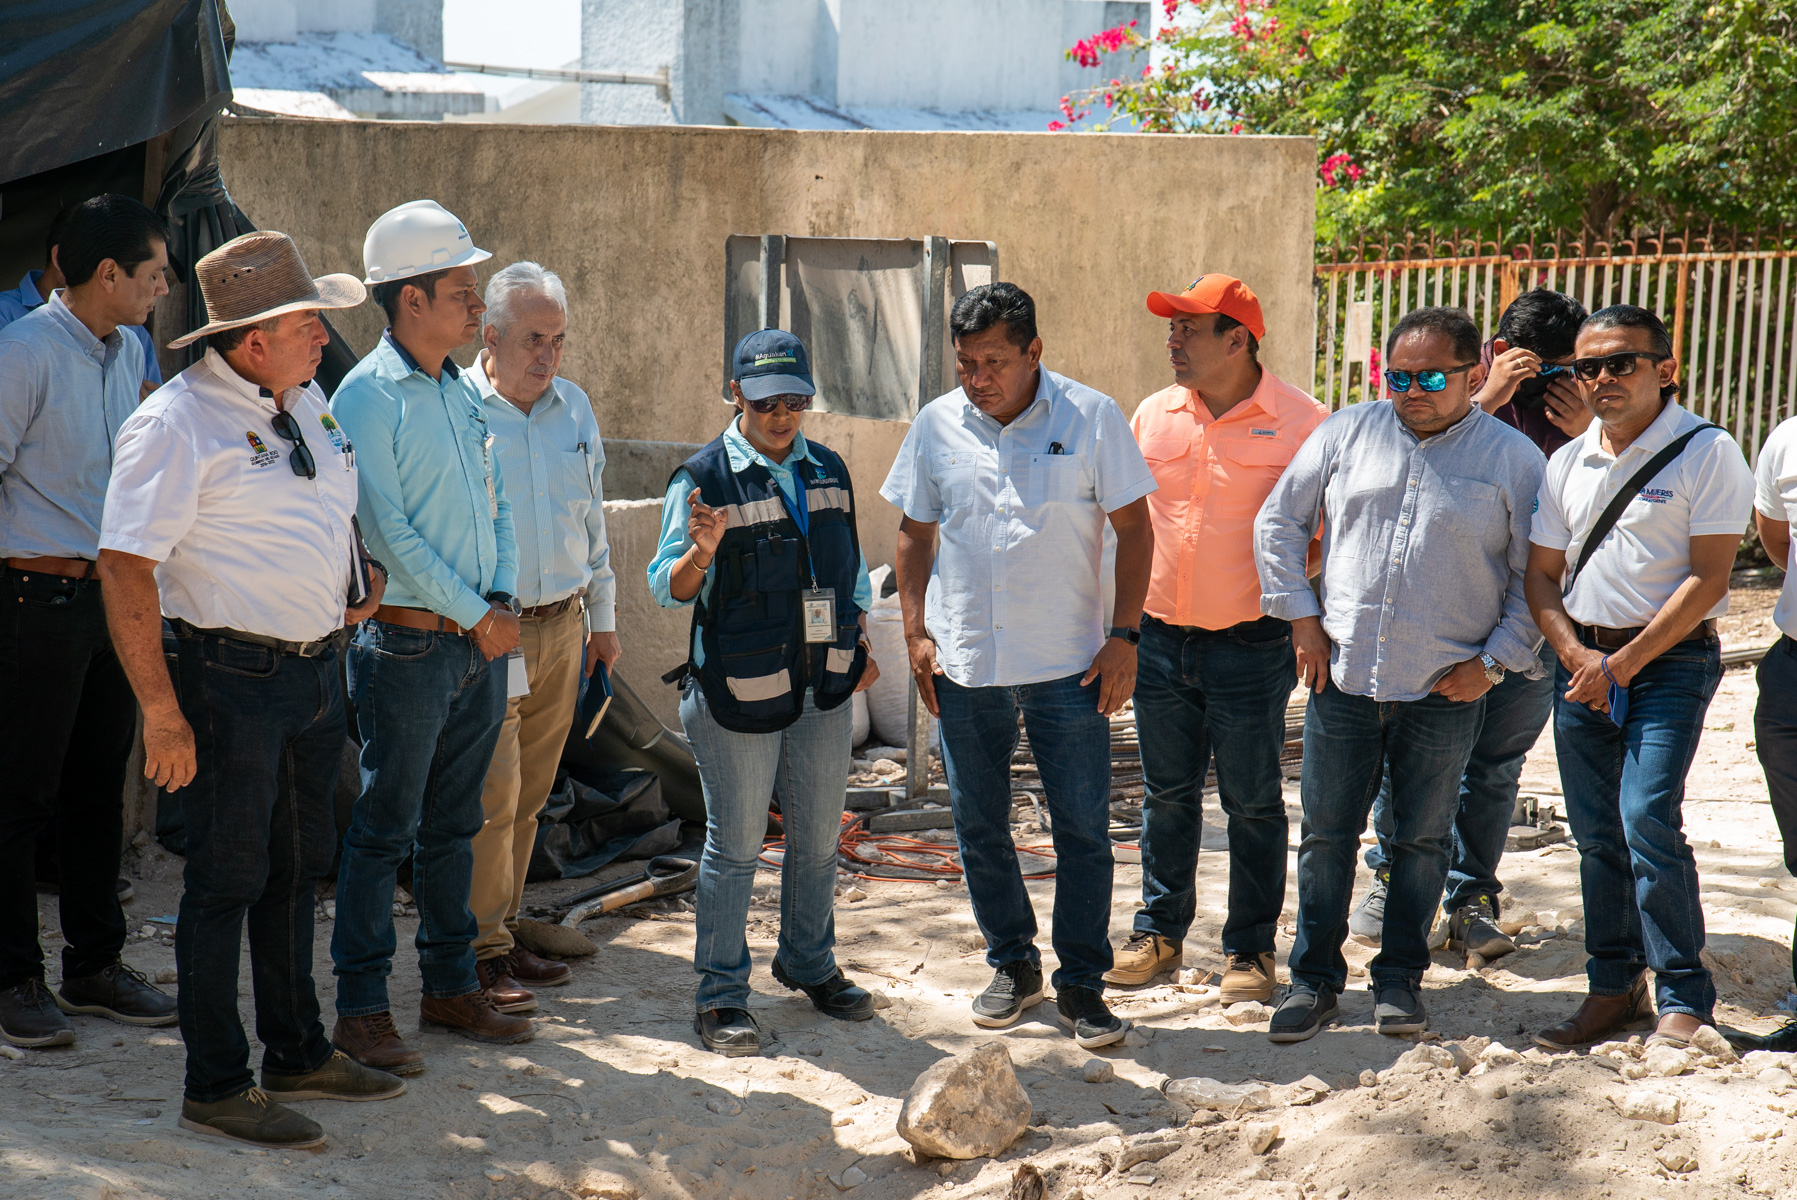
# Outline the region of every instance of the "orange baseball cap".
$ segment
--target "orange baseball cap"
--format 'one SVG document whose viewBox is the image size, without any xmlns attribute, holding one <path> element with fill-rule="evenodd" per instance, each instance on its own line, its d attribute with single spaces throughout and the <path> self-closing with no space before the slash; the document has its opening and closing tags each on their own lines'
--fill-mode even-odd
<svg viewBox="0 0 1797 1200">
<path fill-rule="evenodd" d="M 1217 313 L 1229 316 L 1243 325 L 1259 340 L 1265 337 L 1265 325 L 1260 304 L 1253 291 L 1237 278 L 1216 273 L 1198 276 L 1182 293 L 1151 292 L 1146 299 L 1147 308 L 1158 317 L 1171 318 L 1176 312 L 1193 313 Z"/>
</svg>

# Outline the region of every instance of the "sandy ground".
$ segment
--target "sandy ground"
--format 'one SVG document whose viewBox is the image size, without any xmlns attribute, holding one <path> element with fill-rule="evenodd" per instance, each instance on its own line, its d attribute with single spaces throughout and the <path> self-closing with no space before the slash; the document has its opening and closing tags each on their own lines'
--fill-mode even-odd
<svg viewBox="0 0 1797 1200">
<path fill-rule="evenodd" d="M 1464 1077 L 1451 1069 L 1404 1075 L 1387 1071 L 1411 1043 L 1374 1034 L 1363 975 L 1351 982 L 1341 1025 L 1298 1047 L 1271 1046 L 1263 1019 L 1239 1026 L 1168 981 L 1111 996 L 1143 1033 L 1100 1054 L 1115 1066 L 1113 1081 L 1085 1083 L 1082 1052 L 1053 1023 L 1052 1004 L 999 1035 L 972 1027 L 966 1006 L 990 975 L 959 885 L 864 883 L 866 899 L 838 902 L 839 957 L 848 972 L 892 1001 L 872 1022 L 849 1025 L 825 1019 L 767 975 L 777 916 L 776 875 L 763 871 L 750 921 L 758 1018 L 779 1037 L 763 1059 L 727 1060 L 700 1051 L 691 1032 L 691 915 L 672 902 L 587 923 L 600 953 L 578 962 L 571 986 L 545 992 L 534 1042 L 496 1049 L 439 1034 L 418 1035 L 429 1069 L 388 1104 L 303 1104 L 332 1136 L 327 1148 L 283 1156 L 201 1139 L 176 1128 L 184 1053 L 177 1030 L 139 1030 L 76 1016 L 77 1045 L 0 1061 L 0 1196 L 105 1198 L 305 1195 L 327 1197 L 691 1197 L 695 1200 L 823 1200 L 839 1193 L 828 1177 L 855 1165 L 868 1177 L 854 1191 L 878 1198 L 1004 1196 L 1021 1161 L 1042 1170 L 1051 1200 L 1220 1196 L 1797 1196 L 1797 1103 L 1756 1078 L 1762 1065 L 1700 1068 L 1678 1078 L 1626 1082 L 1611 1059 L 1539 1053 Z M 1787 875 L 1751 747 L 1752 669 L 1730 669 L 1710 712 L 1684 815 L 1705 885 L 1710 957 L 1722 997 L 1719 1019 L 1756 1028 L 1790 984 L 1788 952 L 1797 888 Z M 1516 954 L 1476 973 L 1440 954 L 1425 983 L 1434 1033 L 1445 1039 L 1491 1038 L 1527 1051 L 1528 1033 L 1568 1014 L 1583 993 L 1577 853 L 1565 847 L 1509 854 L 1503 868 L 1513 909 L 1535 911 L 1540 927 Z M 917 1163 L 893 1125 L 911 1081 L 934 1060 L 1002 1036 L 1036 1110 L 1031 1130 L 999 1160 Z M 1200 1127 L 1156 1090 L 1165 1079 L 1198 1076 L 1284 1085 L 1314 1074 L 1335 1089 L 1321 1099 Z M 181 863 L 153 846 L 132 855 L 134 928 L 175 910 Z M 1213 962 L 1226 899 L 1224 857 L 1202 856 L 1198 922 L 1187 944 L 1187 965 Z M 1642 1086 L 1679 1098 L 1683 1118 L 1668 1126 L 1621 1119 L 1612 1102 Z M 1120 1138 L 1170 1128 L 1181 1148 L 1159 1161 L 1113 1172 Z M 1553 804 L 1560 791 L 1549 735 L 1530 759 L 1523 790 Z M 418 972 L 402 951 L 392 988 L 402 1032 L 413 1032 Z M 152 975 L 174 964 L 166 936 L 134 937 L 126 959 Z M 1123 934 L 1136 906 L 1140 869 L 1118 865 L 1112 928 Z M 330 1011 L 329 923 L 321 920 L 317 953 L 319 988 Z M 1246 1145 L 1249 1121 L 1276 1122 L 1279 1136 L 1263 1156 Z M 40 910 L 55 964 L 57 909 L 48 897 Z M 1030 885 L 1046 923 L 1052 884 Z M 1286 789 L 1296 841 L 1297 784 Z M 1350 945 L 1350 962 L 1364 965 L 1372 951 Z M 247 957 L 241 992 L 250 1022 Z"/>
</svg>

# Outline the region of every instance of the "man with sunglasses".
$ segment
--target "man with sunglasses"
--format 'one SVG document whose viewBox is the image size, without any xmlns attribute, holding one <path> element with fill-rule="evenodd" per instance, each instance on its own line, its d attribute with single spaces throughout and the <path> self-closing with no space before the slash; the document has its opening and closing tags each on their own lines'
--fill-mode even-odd
<svg viewBox="0 0 1797 1200">
<path fill-rule="evenodd" d="M 1556 678 L 1555 741 L 1571 829 L 1579 844 L 1589 993 L 1573 1017 L 1536 1035 L 1535 1041 L 1555 1051 L 1583 1047 L 1655 1022 L 1654 1040 L 1681 1046 L 1710 1018 L 1717 995 L 1702 957 L 1704 926 L 1694 855 L 1680 828 L 1685 779 L 1722 669 L 1715 620 L 1727 611 L 1730 570 L 1754 505 L 1753 476 L 1732 437 L 1677 404 L 1679 366 L 1663 322 L 1646 309 L 1618 304 L 1595 312 L 1579 331 L 1574 371 L 1597 422 L 1550 462 L 1534 524 L 1526 587 L 1532 612 L 1560 660 Z M 1648 996 L 1646 971 L 1653 971 L 1655 996 Z"/>
<path fill-rule="evenodd" d="M 1521 593 L 1529 523 L 1544 464 L 1540 452 L 1520 433 L 1482 411 L 1471 399 L 1483 377 L 1477 328 L 1462 309 L 1423 308 L 1404 316 L 1386 342 L 1388 401 L 1357 404 L 1330 416 L 1302 446 L 1256 518 L 1263 610 L 1292 622 L 1299 680 L 1312 689 L 1305 720 L 1302 798 L 1306 827 L 1297 858 L 1299 905 L 1289 993 L 1270 1021 L 1269 1037 L 1277 1043 L 1306 1040 L 1336 1018 L 1348 968 L 1342 956 L 1358 844 L 1381 774 L 1389 762 L 1394 836 L 1381 948 L 1371 965 L 1376 1030 L 1394 1035 L 1428 1028 L 1420 981 L 1429 963 L 1427 936 L 1448 870 L 1448 845 L 1462 778 L 1483 718 L 1485 694 L 1509 672 L 1534 670 L 1539 637 Z M 1324 537 L 1321 597 L 1312 591 L 1306 568 L 1308 547 L 1321 528 Z"/>
<path fill-rule="evenodd" d="M 190 1131 L 280 1149 L 317 1145 L 325 1135 L 316 1123 L 280 1103 L 289 1099 L 379 1100 L 404 1092 L 402 1080 L 362 1066 L 330 1046 L 321 1023 L 312 972 L 315 883 L 331 866 L 335 837 L 333 798 L 346 730 L 338 663 L 346 626 L 371 614 L 381 597 L 380 571 L 365 576 L 353 521 L 358 481 L 352 448 L 334 423 L 313 377 L 329 338 L 318 311 L 359 305 L 366 292 L 351 275 L 312 277 L 286 234 L 254 231 L 201 258 L 195 272 L 211 321 L 171 344 L 173 349 L 207 337 L 207 353 L 141 407 L 120 431 L 99 551 L 109 624 L 145 716 L 145 776 L 180 798 L 188 841 L 176 945 L 179 1015 L 188 1062 L 180 1125 Z M 239 951 L 247 921 L 262 1072 L 258 1089 L 238 1008 Z"/>
</svg>

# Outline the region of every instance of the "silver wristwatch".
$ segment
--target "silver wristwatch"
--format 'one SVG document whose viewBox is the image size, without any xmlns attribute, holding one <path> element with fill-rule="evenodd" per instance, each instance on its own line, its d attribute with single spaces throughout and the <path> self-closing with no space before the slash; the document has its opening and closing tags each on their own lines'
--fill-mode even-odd
<svg viewBox="0 0 1797 1200">
<path fill-rule="evenodd" d="M 1502 683 L 1505 677 L 1505 672 L 1501 665 L 1490 655 L 1482 652 L 1479 656 L 1487 680 L 1494 686 Z"/>
</svg>

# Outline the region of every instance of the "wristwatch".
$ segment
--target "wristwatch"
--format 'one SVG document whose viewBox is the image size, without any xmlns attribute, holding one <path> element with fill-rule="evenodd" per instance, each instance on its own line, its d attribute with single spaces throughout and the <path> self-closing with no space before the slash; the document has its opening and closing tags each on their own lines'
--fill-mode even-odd
<svg viewBox="0 0 1797 1200">
<path fill-rule="evenodd" d="M 493 591 L 488 594 L 486 598 L 490 603 L 498 605 L 507 609 L 516 617 L 522 614 L 522 606 L 515 596 L 509 593 L 501 591 Z"/>
<path fill-rule="evenodd" d="M 1106 637 L 1122 639 L 1132 646 L 1139 644 L 1141 637 L 1140 630 L 1136 628 L 1120 627 L 1111 627 Z"/>
<path fill-rule="evenodd" d="M 1487 680 L 1494 686 L 1502 683 L 1505 677 L 1505 672 L 1501 665 L 1490 655 L 1482 652 L 1479 656 Z"/>
</svg>

